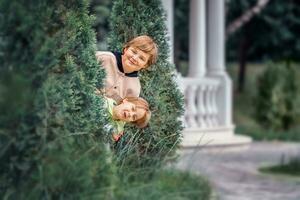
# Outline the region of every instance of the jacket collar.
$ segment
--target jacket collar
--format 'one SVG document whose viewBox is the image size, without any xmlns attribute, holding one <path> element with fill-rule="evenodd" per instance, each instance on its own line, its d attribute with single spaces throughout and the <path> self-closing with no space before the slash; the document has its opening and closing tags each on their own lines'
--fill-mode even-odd
<svg viewBox="0 0 300 200">
<path fill-rule="evenodd" d="M 122 63 L 122 57 L 121 59 L 122 54 L 119 52 L 112 52 L 115 56 L 117 61 L 117 65 L 119 70 L 120 71 L 126 75 L 124 76 L 131 77 L 138 77 L 138 72 L 136 71 L 129 73 L 124 73 L 124 71 Z"/>
</svg>

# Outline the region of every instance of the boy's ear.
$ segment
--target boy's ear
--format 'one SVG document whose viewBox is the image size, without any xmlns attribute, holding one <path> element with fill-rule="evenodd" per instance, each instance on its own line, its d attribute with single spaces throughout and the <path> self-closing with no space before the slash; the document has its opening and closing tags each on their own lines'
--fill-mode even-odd
<svg viewBox="0 0 300 200">
<path fill-rule="evenodd" d="M 124 47 L 126 48 L 123 48 L 122 53 L 123 55 L 128 49 L 128 47 Z"/>
</svg>

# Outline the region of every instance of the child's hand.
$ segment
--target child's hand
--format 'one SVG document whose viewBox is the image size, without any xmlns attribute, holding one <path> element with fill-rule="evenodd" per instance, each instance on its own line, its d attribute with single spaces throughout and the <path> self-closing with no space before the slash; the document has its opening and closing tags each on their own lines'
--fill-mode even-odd
<svg viewBox="0 0 300 200">
<path fill-rule="evenodd" d="M 124 133 L 124 131 L 123 131 L 118 134 L 113 134 L 112 136 L 115 142 L 118 142 L 123 135 Z"/>
<path fill-rule="evenodd" d="M 98 89 L 96 87 L 95 94 L 98 95 L 102 95 L 102 92 Z"/>
</svg>

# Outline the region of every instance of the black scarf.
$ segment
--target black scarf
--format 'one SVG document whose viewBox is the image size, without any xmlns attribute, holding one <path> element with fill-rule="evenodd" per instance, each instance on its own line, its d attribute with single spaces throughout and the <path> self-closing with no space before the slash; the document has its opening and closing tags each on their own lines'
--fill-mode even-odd
<svg viewBox="0 0 300 200">
<path fill-rule="evenodd" d="M 124 76 L 131 77 L 138 77 L 138 71 L 136 71 L 129 73 L 124 73 L 124 71 L 122 63 L 122 57 L 121 59 L 122 54 L 119 52 L 112 52 L 115 56 L 117 61 L 117 65 L 119 70 L 120 71 L 126 75 Z"/>
</svg>

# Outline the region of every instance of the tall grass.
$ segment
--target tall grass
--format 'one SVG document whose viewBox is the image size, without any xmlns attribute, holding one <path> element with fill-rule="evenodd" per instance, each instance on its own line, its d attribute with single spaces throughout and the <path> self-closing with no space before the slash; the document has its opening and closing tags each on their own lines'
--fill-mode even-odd
<svg viewBox="0 0 300 200">
<path fill-rule="evenodd" d="M 123 145 L 115 144 L 114 148 L 119 148 L 113 156 L 113 161 L 117 163 L 118 185 L 113 189 L 115 192 L 115 199 L 130 200 L 139 200 L 141 199 L 150 200 L 154 199 L 163 200 L 173 199 L 206 200 L 210 199 L 211 191 L 209 183 L 206 179 L 199 175 L 194 174 L 190 172 L 184 172 L 173 168 L 170 164 L 176 161 L 176 156 L 172 155 L 161 158 L 159 158 L 159 151 L 156 157 L 150 158 L 151 154 L 141 155 L 137 152 L 135 147 L 139 141 L 140 135 L 134 134 L 127 134 L 118 142 L 123 142 Z M 136 165 L 131 162 L 139 162 L 141 156 L 148 156 L 149 163 L 153 159 L 153 162 L 148 165 Z M 164 166 L 156 165 L 156 159 L 168 159 L 164 161 L 168 166 Z M 163 146 L 164 141 L 162 138 L 158 143 Z M 144 152 L 148 152 L 146 148 Z M 172 152 L 172 147 L 169 151 Z"/>
<path fill-rule="evenodd" d="M 129 200 L 141 200 L 139 199 L 148 200 L 161 200 L 178 199 L 201 200 L 208 200 L 210 197 L 211 190 L 207 180 L 204 179 L 200 176 L 187 172 L 183 172 L 173 169 L 169 169 L 167 170 L 163 170 L 156 174 L 148 180 L 142 179 L 136 179 L 133 181 L 129 181 L 124 178 L 117 190 L 116 195 L 116 199 Z M 140 176 L 140 173 L 137 174 Z M 134 175 L 134 173 L 130 175 Z"/>
</svg>

